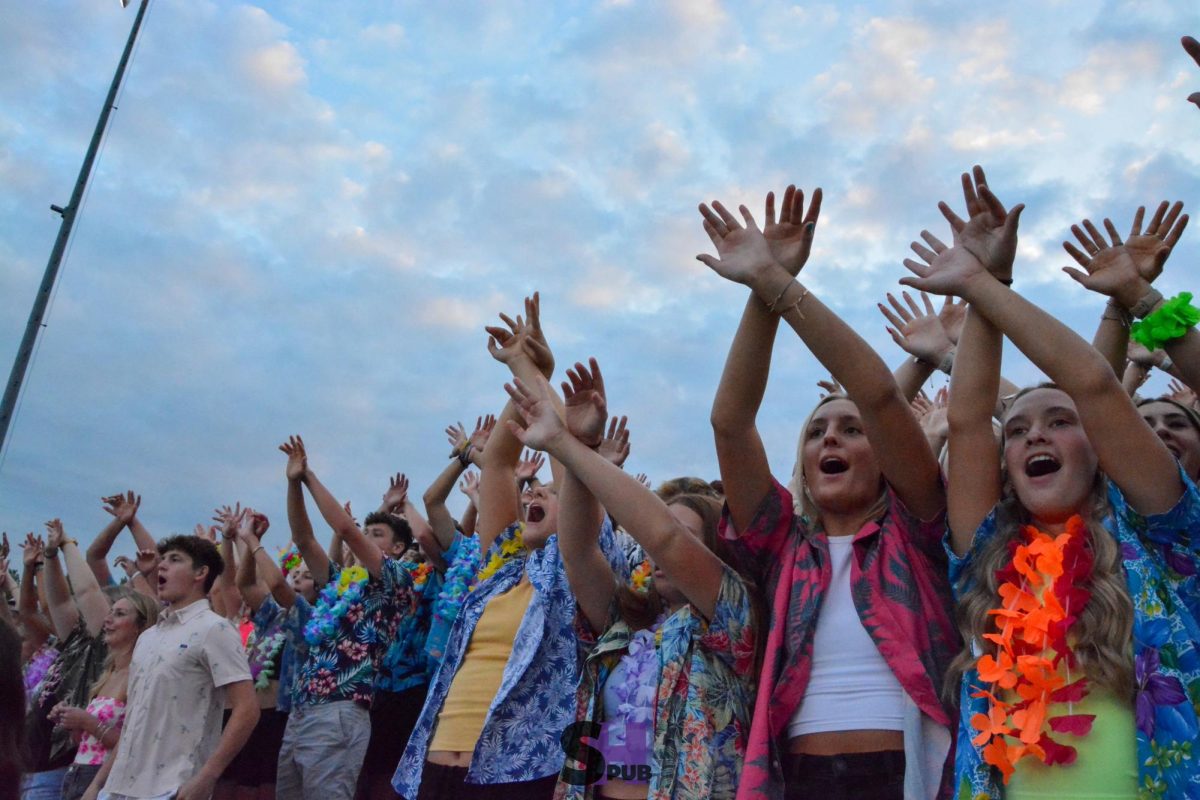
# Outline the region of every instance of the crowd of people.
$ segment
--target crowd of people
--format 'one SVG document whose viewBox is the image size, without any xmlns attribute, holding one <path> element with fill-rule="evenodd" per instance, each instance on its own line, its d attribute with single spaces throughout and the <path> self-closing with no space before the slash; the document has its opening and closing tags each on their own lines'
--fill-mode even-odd
<svg viewBox="0 0 1200 800">
<path fill-rule="evenodd" d="M 593 358 L 557 372 L 536 294 L 488 330 L 488 353 L 511 373 L 497 414 L 447 428 L 452 455 L 415 505 L 405 475 L 390 476 L 379 507 L 361 522 L 319 480 L 301 436 L 282 443 L 289 536 L 270 535 L 267 516 L 238 504 L 217 509 L 212 525 L 154 541 L 132 490 L 102 500 L 111 520 L 83 550 L 57 519 L 0 554 L 7 603 L 0 605 L 0 798 L 46 799 L 471 798 L 1200 798 L 1200 405 L 1200 312 L 1187 292 L 1167 299 L 1154 286 L 1189 221 L 1180 202 L 1137 211 L 1126 235 L 1109 219 L 1072 226 L 1070 277 L 1107 300 L 1090 343 L 1014 289 L 1021 205 L 1005 206 L 979 167 L 962 176 L 963 207 L 940 204 L 950 237 L 921 231 L 901 294 L 879 305 L 893 338 L 910 356 L 894 370 L 801 280 L 821 214 L 822 190 L 767 194 L 763 227 L 746 206 L 700 205 L 701 222 L 717 253 L 698 257 L 715 275 L 751 289 L 710 412 L 721 479 L 672 478 L 657 485 L 622 470 L 631 446 L 626 417 L 609 416 L 602 368 Z M 774 478 L 756 422 L 782 321 L 832 376 L 801 428 L 794 467 L 786 482 Z M 1000 376 L 1005 337 L 1049 379 L 1021 390 Z M 1150 368 L 1175 377 L 1168 396 L 1137 396 Z M 108 565 L 110 549 L 127 528 L 137 553 Z M 950 387 L 928 398 L 921 389 L 937 369 L 950 375 Z M 456 484 L 470 501 L 459 520 L 446 507 Z M 309 518 L 310 500 L 332 534 L 324 545 Z M 1183 42 L 1200 65 L 1200 43 Z"/>
</svg>

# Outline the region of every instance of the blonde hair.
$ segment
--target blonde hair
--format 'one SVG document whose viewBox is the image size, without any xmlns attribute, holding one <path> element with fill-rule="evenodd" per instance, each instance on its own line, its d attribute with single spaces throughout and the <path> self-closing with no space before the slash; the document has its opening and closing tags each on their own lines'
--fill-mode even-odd
<svg viewBox="0 0 1200 800">
<path fill-rule="evenodd" d="M 158 601 L 143 594 L 125 587 L 119 587 L 117 591 L 112 593 L 109 607 L 122 599 L 129 600 L 137 614 L 139 635 L 157 622 L 159 611 Z M 112 675 L 115 670 L 115 655 L 110 649 L 98 678 L 93 683 L 89 692 L 89 700 L 94 699 L 99 690 Z"/>
<path fill-rule="evenodd" d="M 843 393 L 831 393 L 820 400 L 804 421 L 796 447 L 796 458 L 791 478 L 787 487 L 793 496 L 794 511 L 810 528 L 817 530 L 822 527 L 823 522 L 820 509 L 808 488 L 804 473 L 803 460 L 803 450 L 808 431 L 816 414 L 824 405 L 837 400 L 845 400 L 853 403 L 853 400 Z M 866 511 L 863 517 L 863 521 L 881 517 L 887 509 L 888 501 L 887 485 L 881 475 L 881 490 L 877 499 Z"/>
<path fill-rule="evenodd" d="M 1088 532 L 1087 545 L 1094 558 L 1093 569 L 1083 585 L 1092 595 L 1071 629 L 1072 647 L 1081 669 L 1091 684 L 1103 687 L 1125 701 L 1134 698 L 1135 679 L 1131 645 L 1134 610 L 1123 569 L 1120 544 L 1102 523 L 1112 512 L 1107 500 L 1108 480 L 1098 469 L 1090 492 L 1079 511 Z M 943 694 L 949 699 L 957 698 L 962 673 L 973 667 L 980 652 L 995 655 L 997 645 L 983 638 L 991 624 L 990 610 L 995 607 L 998 596 L 997 573 L 1012 560 L 1010 544 L 1031 521 L 1031 515 L 1016 495 L 1006 474 L 1001 501 L 997 508 L 996 532 L 977 554 L 962 580 L 967 589 L 961 593 L 956 609 L 956 620 L 965 646 L 948 668 Z M 1037 388 L 1059 389 L 1052 384 L 1044 384 L 1021 391 L 1017 398 Z"/>
</svg>

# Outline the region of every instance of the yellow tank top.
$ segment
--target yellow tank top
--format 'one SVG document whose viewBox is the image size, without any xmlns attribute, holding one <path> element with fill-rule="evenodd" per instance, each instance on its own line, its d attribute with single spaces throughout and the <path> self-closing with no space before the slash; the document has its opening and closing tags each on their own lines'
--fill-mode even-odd
<svg viewBox="0 0 1200 800">
<path fill-rule="evenodd" d="M 527 576 L 523 576 L 520 582 L 510 590 L 489 600 L 473 632 L 467 651 L 453 680 L 437 720 L 429 751 L 473 752 L 483 728 L 491 703 L 499 689 L 518 629 L 532 598 L 533 588 Z"/>
</svg>

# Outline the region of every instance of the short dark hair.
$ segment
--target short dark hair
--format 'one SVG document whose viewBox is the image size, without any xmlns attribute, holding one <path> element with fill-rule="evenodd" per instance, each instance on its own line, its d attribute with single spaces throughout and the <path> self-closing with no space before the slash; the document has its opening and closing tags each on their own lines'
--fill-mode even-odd
<svg viewBox="0 0 1200 800">
<path fill-rule="evenodd" d="M 388 526 L 392 531 L 394 540 L 403 545 L 406 549 L 413 544 L 413 535 L 410 525 L 404 517 L 383 511 L 374 511 L 367 515 L 364 522 L 364 528 L 371 525 L 380 524 Z"/>
<path fill-rule="evenodd" d="M 165 556 L 168 552 L 177 551 L 185 554 L 191 559 L 194 568 L 207 567 L 208 571 L 205 581 L 204 590 L 206 594 L 210 592 L 214 583 L 224 570 L 224 561 L 216 545 L 212 542 L 193 535 L 174 535 L 166 538 L 159 542 L 157 549 L 160 556 Z"/>
</svg>

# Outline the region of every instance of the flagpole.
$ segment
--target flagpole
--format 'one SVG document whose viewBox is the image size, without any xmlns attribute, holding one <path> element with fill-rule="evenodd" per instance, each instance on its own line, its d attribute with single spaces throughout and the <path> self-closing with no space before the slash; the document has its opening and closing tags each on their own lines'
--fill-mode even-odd
<svg viewBox="0 0 1200 800">
<path fill-rule="evenodd" d="M 61 263 L 87 184 L 100 145 L 149 2 L 141 0 L 131 31 L 115 73 L 89 145 L 69 202 L 65 209 L 53 204 L 50 208 L 63 218 L 25 329 L 0 406 L 0 454 L 2 454 L 21 388 L 37 339 Z M 123 8 L 129 0 L 122 0 Z"/>
</svg>

